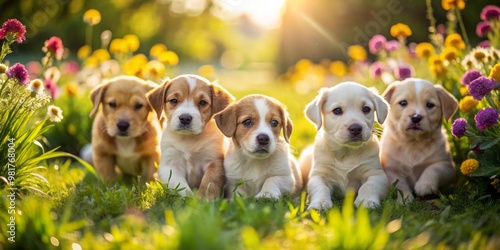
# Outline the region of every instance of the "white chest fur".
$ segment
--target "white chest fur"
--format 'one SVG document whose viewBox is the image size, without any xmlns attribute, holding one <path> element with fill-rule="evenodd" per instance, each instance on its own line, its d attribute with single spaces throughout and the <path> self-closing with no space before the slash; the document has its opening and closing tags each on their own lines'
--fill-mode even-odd
<svg viewBox="0 0 500 250">
<path fill-rule="evenodd" d="M 130 138 L 116 138 L 117 152 L 117 156 L 116 158 L 117 164 L 124 173 L 138 175 L 136 174 L 140 174 L 140 159 L 141 155 L 135 152 L 136 144 L 135 140 Z"/>
</svg>

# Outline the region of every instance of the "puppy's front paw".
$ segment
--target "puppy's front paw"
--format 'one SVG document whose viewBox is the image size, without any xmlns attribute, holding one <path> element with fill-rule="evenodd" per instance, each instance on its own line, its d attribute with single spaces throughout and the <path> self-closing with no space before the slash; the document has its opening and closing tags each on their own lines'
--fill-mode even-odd
<svg viewBox="0 0 500 250">
<path fill-rule="evenodd" d="M 359 196 L 355 199 L 354 203 L 356 207 L 362 206 L 368 208 L 375 208 L 379 206 L 380 205 L 380 201 L 378 199 L 369 197 L 366 198 Z"/>
<path fill-rule="evenodd" d="M 326 210 L 330 209 L 333 205 L 333 202 L 330 200 L 318 200 L 320 201 L 312 202 L 310 203 L 307 209 L 308 210 L 314 209 L 317 210 Z"/>
<path fill-rule="evenodd" d="M 437 185 L 434 183 L 430 183 L 425 181 L 419 180 L 415 185 L 415 192 L 417 196 L 422 197 L 429 194 L 433 194 L 437 193 L 438 189 Z"/>
<path fill-rule="evenodd" d="M 256 198 L 264 198 L 279 199 L 279 197 L 280 195 L 275 193 L 269 192 L 262 192 L 258 193 L 255 197 Z"/>
</svg>

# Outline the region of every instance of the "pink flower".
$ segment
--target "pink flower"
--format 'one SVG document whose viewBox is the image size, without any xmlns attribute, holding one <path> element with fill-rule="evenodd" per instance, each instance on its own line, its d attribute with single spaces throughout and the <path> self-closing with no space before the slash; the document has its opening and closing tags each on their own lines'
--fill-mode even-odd
<svg viewBox="0 0 500 250">
<path fill-rule="evenodd" d="M 401 80 L 412 77 L 414 75 L 414 71 L 412 66 L 408 65 L 402 65 L 394 70 L 394 74 L 396 78 L 396 79 Z"/>
<path fill-rule="evenodd" d="M 22 43 L 22 41 L 26 39 L 25 37 L 26 29 L 24 25 L 16 19 L 10 19 L 3 23 L 2 27 L 0 30 L 0 39 L 4 39 L 6 37 L 11 33 L 18 43 Z"/>
<path fill-rule="evenodd" d="M 476 123 L 476 127 L 480 130 L 484 130 L 498 123 L 499 114 L 498 111 L 493 108 L 484 108 L 478 112 L 474 118 L 474 119 Z"/>
<path fill-rule="evenodd" d="M 377 54 L 381 51 L 384 50 L 385 43 L 387 42 L 386 38 L 382 35 L 378 35 L 380 34 L 373 36 L 370 40 L 368 46 L 369 46 L 369 50 L 373 55 Z"/>
<path fill-rule="evenodd" d="M 51 96 L 51 97 L 55 99 L 59 94 L 59 89 L 56 84 L 54 84 L 50 79 L 46 79 L 44 80 L 45 84 L 45 87 L 49 92 Z"/>
<path fill-rule="evenodd" d="M 490 29 L 492 28 L 490 23 L 486 21 L 485 21 L 477 24 L 476 29 L 476 33 L 479 37 L 483 37 L 492 30 Z"/>
<path fill-rule="evenodd" d="M 46 40 L 45 43 L 44 50 L 53 54 L 57 60 L 61 60 L 64 52 L 64 47 L 62 41 L 59 37 L 53 36 Z"/>
<path fill-rule="evenodd" d="M 24 65 L 17 63 L 5 71 L 6 75 L 10 78 L 16 79 L 21 85 L 25 86 L 29 84 L 30 80 L 28 73 Z"/>
<path fill-rule="evenodd" d="M 500 17 L 500 9 L 498 6 L 492 5 L 486 5 L 481 12 L 480 16 L 482 20 L 486 20 L 485 21 L 493 19 L 499 19 Z"/>
<path fill-rule="evenodd" d="M 471 81 L 468 87 L 469 92 L 474 99 L 479 101 L 481 100 L 489 93 L 495 88 L 495 84 L 494 80 L 491 79 L 483 76 L 480 76 L 475 79 Z"/>
<path fill-rule="evenodd" d="M 451 132 L 455 137 L 460 138 L 464 136 L 467 129 L 466 128 L 467 124 L 467 120 L 463 118 L 458 118 L 453 122 Z"/>
<path fill-rule="evenodd" d="M 390 40 L 385 43 L 385 50 L 388 52 L 392 52 L 398 50 L 400 46 L 399 41 L 395 40 Z"/>
<path fill-rule="evenodd" d="M 378 61 L 376 62 L 374 62 L 371 66 L 370 64 L 369 70 L 370 76 L 373 78 L 380 78 L 382 74 L 384 71 L 385 66 L 382 62 Z"/>
</svg>

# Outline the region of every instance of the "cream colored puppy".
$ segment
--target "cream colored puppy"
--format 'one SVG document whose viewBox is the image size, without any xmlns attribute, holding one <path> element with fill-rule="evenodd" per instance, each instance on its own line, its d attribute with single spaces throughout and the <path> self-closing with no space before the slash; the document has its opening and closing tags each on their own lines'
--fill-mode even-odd
<svg viewBox="0 0 500 250">
<path fill-rule="evenodd" d="M 402 191 L 405 199 L 414 200 L 413 190 L 418 197 L 436 193 L 439 188 L 451 184 L 455 178 L 455 167 L 451 156 L 446 134 L 441 126 L 443 118 L 450 119 L 457 110 L 457 100 L 441 86 L 433 84 L 425 80 L 412 78 L 390 84 L 382 96 L 390 103 L 391 107 L 381 140 L 381 161 L 390 183 L 398 181 L 396 187 Z M 398 197 L 399 202 L 403 201 L 402 197 Z"/>
<path fill-rule="evenodd" d="M 225 179 L 223 161 L 226 148 L 225 137 L 218 129 L 212 115 L 221 111 L 232 102 L 233 97 L 221 87 L 199 76 L 193 75 L 181 75 L 171 80 L 167 80 L 160 86 L 148 94 L 149 101 L 160 117 L 163 113 L 166 115 L 167 125 L 163 132 L 161 142 L 161 158 L 158 172 L 161 180 L 172 188 L 178 187 L 181 195 L 185 196 L 193 194 L 192 189 L 198 189 L 198 195 L 210 199 L 221 197 Z"/>
<path fill-rule="evenodd" d="M 387 115 L 388 109 L 387 103 L 374 91 L 354 82 L 343 82 L 333 87 L 321 90 L 319 94 L 312 102 L 307 105 L 305 112 L 308 119 L 317 126 L 318 132 L 315 139 L 313 150 L 307 150 L 313 153 L 312 165 L 307 186 L 309 197 L 309 204 L 308 209 L 316 209 L 321 210 L 331 208 L 332 204 L 331 196 L 343 197 L 348 189 L 351 188 L 357 191 L 356 206 L 376 207 L 387 194 L 389 185 L 379 161 L 379 150 L 378 139 L 373 133 L 374 116 L 376 111 L 378 122 L 383 123 Z M 308 158 L 302 154 L 301 158 Z M 303 164 L 301 168 L 306 168 Z"/>
<path fill-rule="evenodd" d="M 220 130 L 228 137 L 233 138 L 224 162 L 227 180 L 226 192 L 231 199 L 233 191 L 237 194 L 259 198 L 264 197 L 277 199 L 285 194 L 295 195 L 299 193 L 302 187 L 302 178 L 294 157 L 290 154 L 288 142 L 292 131 L 292 123 L 284 107 L 277 100 L 261 95 L 250 95 L 231 105 L 214 117 Z M 282 130 L 284 137 L 279 137 Z"/>
<path fill-rule="evenodd" d="M 159 162 L 160 155 L 159 142 L 161 128 L 155 114 L 146 97 L 147 92 L 156 87 L 136 77 L 126 76 L 119 76 L 97 86 L 90 92 L 94 107 L 90 115 L 92 117 L 97 113 L 92 129 L 92 143 L 91 147 L 92 161 L 99 175 L 104 181 L 111 182 L 115 180 L 117 176 L 116 166 L 125 176 L 135 176 L 140 175 L 143 181 L 152 181 L 157 170 L 154 164 Z M 101 105 L 103 107 L 101 112 L 96 113 Z"/>
</svg>

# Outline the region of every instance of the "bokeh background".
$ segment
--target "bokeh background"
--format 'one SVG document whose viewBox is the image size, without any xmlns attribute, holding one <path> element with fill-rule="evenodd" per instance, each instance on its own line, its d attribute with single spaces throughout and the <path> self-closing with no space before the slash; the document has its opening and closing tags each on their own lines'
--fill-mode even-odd
<svg viewBox="0 0 500 250">
<path fill-rule="evenodd" d="M 205 64 L 211 64 L 221 69 L 232 70 L 252 70 L 269 72 L 261 81 L 271 81 L 273 77 L 282 73 L 299 60 L 305 58 L 317 63 L 324 59 L 348 61 L 346 50 L 349 45 L 358 44 L 365 46 L 373 35 L 380 34 L 390 37 L 389 28 L 397 22 L 411 23 L 413 35 L 408 38 L 408 42 L 419 42 L 428 40 L 428 30 L 429 22 L 426 18 L 425 0 L 354 0 L 350 1 L 336 0 L 315 0 L 314 2 L 303 0 L 110 0 L 4 0 L 0 5 L 0 20 L 16 17 L 27 26 L 27 41 L 13 48 L 18 51 L 22 51 L 22 55 L 15 53 L 9 57 L 24 57 L 15 61 L 27 61 L 32 58 L 39 58 L 41 53 L 40 48 L 44 41 L 54 35 L 62 38 L 69 57 L 76 57 L 76 52 L 86 41 L 86 24 L 81 21 L 85 11 L 93 8 L 101 12 L 102 20 L 92 31 L 98 34 L 106 30 L 112 31 L 112 37 L 122 37 L 127 34 L 136 34 L 142 42 L 138 52 L 147 54 L 150 47 L 156 43 L 162 43 L 179 55 L 181 72 L 190 72 Z M 467 29 L 472 33 L 479 20 L 478 14 L 486 4 L 498 4 L 498 0 L 482 0 L 480 1 L 467 1 L 467 9 L 461 13 Z M 441 1 L 432 1 L 435 17 L 439 23 L 446 23 L 446 12 L 441 9 Z M 93 35 L 93 46 L 101 46 L 98 35 Z M 474 34 L 470 34 L 471 44 L 476 44 L 480 41 Z"/>
</svg>

